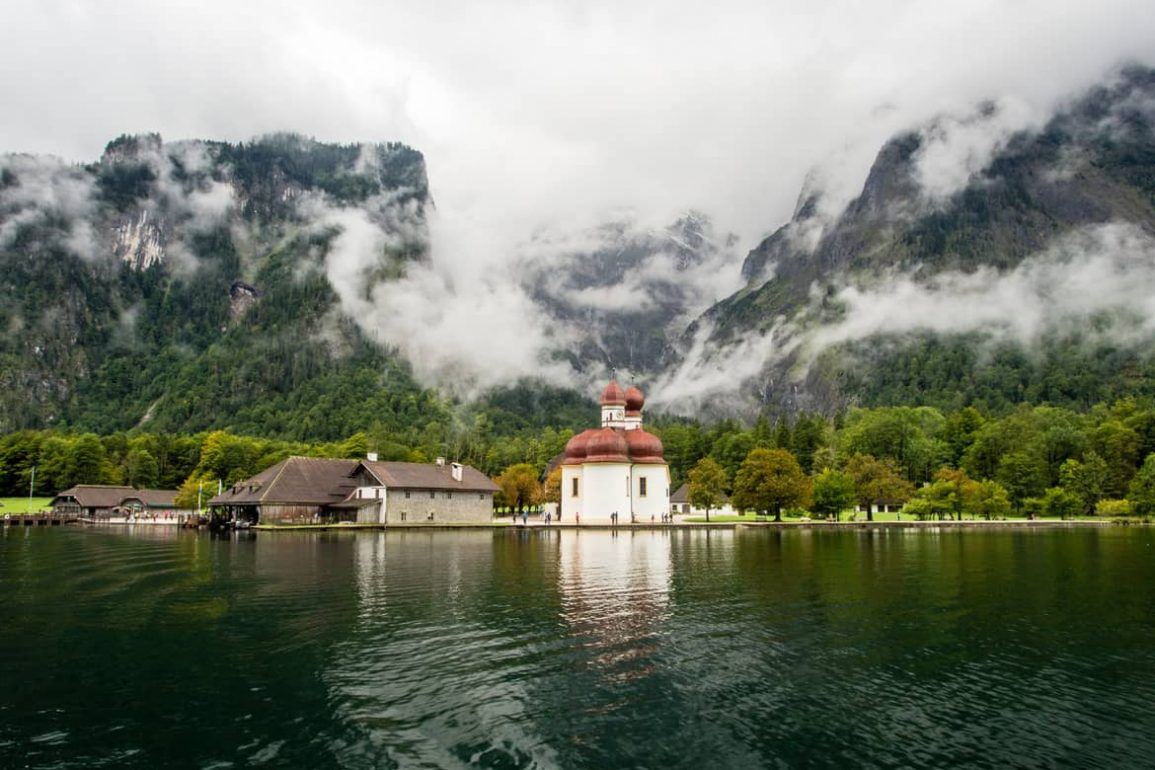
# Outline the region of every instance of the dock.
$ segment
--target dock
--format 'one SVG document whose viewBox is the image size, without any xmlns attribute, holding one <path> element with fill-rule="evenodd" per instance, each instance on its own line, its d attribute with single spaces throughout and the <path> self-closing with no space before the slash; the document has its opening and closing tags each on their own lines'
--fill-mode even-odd
<svg viewBox="0 0 1155 770">
<path fill-rule="evenodd" d="M 6 514 L 0 520 L 3 526 L 9 527 L 58 526 L 80 523 L 80 519 L 75 516 L 50 513 L 24 514 Z"/>
</svg>

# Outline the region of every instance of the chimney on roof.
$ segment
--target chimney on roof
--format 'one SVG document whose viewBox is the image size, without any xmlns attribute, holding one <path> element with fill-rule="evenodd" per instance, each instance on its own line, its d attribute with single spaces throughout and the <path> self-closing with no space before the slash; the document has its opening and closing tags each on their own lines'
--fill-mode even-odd
<svg viewBox="0 0 1155 770">
<path fill-rule="evenodd" d="M 454 461 L 451 465 L 451 474 L 454 480 L 461 482 L 463 479 L 463 465 Z"/>
<path fill-rule="evenodd" d="M 435 462 L 438 467 L 444 467 L 445 463 L 445 457 L 440 456 L 436 458 Z"/>
<path fill-rule="evenodd" d="M 367 452 L 366 459 L 371 462 L 378 462 L 378 452 Z"/>
</svg>

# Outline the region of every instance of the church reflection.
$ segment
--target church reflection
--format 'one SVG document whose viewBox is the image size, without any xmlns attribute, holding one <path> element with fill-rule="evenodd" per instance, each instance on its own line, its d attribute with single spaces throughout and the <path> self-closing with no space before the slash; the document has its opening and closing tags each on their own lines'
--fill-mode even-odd
<svg viewBox="0 0 1155 770">
<path fill-rule="evenodd" d="M 631 678 L 646 675 L 650 666 L 642 663 L 650 658 L 657 647 L 662 627 L 669 615 L 671 571 L 671 543 L 669 534 L 662 532 L 569 531 L 560 533 L 558 583 L 562 606 L 561 615 L 573 635 L 592 655 L 587 658 L 589 667 L 605 669 L 612 678 Z"/>
</svg>

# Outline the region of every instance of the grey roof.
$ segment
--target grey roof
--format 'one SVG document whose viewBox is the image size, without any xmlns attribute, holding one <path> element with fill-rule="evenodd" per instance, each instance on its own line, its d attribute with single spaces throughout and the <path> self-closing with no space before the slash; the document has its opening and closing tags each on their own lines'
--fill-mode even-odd
<svg viewBox="0 0 1155 770">
<path fill-rule="evenodd" d="M 500 488 L 483 473 L 470 466 L 462 466 L 462 480 L 458 481 L 453 478 L 451 464 L 440 465 L 424 463 L 364 461 L 361 464 L 386 487 L 402 489 L 443 490 L 454 490 L 488 492 L 495 492 Z"/>
<path fill-rule="evenodd" d="M 121 505 L 132 500 L 138 500 L 147 507 L 160 508 L 176 508 L 175 499 L 179 491 L 175 490 L 140 489 L 136 491 L 132 494 L 126 495 L 120 502 Z"/>
<path fill-rule="evenodd" d="M 209 505 L 303 504 L 350 507 L 350 495 L 357 485 L 354 478 L 359 468 L 364 468 L 385 487 L 400 489 L 447 490 L 494 492 L 499 488 L 481 472 L 469 466 L 462 466 L 462 482 L 453 478 L 450 465 L 396 462 L 384 462 L 302 457 L 290 457 L 231 487 L 209 500 Z"/>
<path fill-rule="evenodd" d="M 350 477 L 358 465 L 358 460 L 300 457 L 294 456 L 280 462 L 244 481 L 235 484 L 210 500 L 209 505 L 227 505 L 285 503 L 330 505 L 344 500 L 355 484 Z"/>
<path fill-rule="evenodd" d="M 77 485 L 58 493 L 52 501 L 53 506 L 62 498 L 73 498 L 82 508 L 105 508 L 110 509 L 118 505 L 127 496 L 134 495 L 138 491 L 130 486 L 96 485 Z"/>
</svg>

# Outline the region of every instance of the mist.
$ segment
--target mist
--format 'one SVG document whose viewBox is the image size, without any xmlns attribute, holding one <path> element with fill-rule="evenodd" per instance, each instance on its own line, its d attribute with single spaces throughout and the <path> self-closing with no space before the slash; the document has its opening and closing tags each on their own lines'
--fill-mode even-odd
<svg viewBox="0 0 1155 770">
<path fill-rule="evenodd" d="M 121 0 L 92 5 L 56 0 L 7 2 L 0 27 L 0 63 L 10 75 L 1 85 L 0 150 L 56 154 L 71 162 L 96 158 L 107 139 L 127 132 L 237 141 L 284 129 L 339 142 L 403 141 L 424 152 L 435 206 L 427 220 L 431 257 L 397 282 L 361 284 L 393 237 L 373 212 L 342 211 L 323 201 L 308 204 L 316 225 L 341 231 L 324 265 L 345 309 L 372 337 L 403 351 L 425 383 L 470 392 L 529 375 L 568 385 L 600 375 L 596 367 L 580 372 L 554 354 L 574 344 L 574 330 L 536 306 L 525 287 L 526 273 L 566 259 L 558 244 L 584 240 L 603 223 L 628 218 L 639 231 L 662 229 L 691 209 L 711 216 L 716 231 L 737 236 L 725 255 L 682 281 L 695 288 L 686 306 L 697 312 L 742 284 L 739 271 L 743 253 L 790 218 L 801 188 L 821 189 L 821 210 L 830 222 L 859 191 L 879 146 L 897 131 L 939 123 L 919 162 L 928 198 L 948 196 L 1015 130 L 1029 126 L 1125 60 L 1152 62 L 1155 34 L 1148 3 L 1129 0 L 1000 3 L 836 2 L 607 3 L 410 3 L 219 1 L 180 6 Z M 654 380 L 655 403 L 682 390 L 706 394 L 780 353 L 789 334 L 747 341 L 741 351 L 699 351 L 677 373 Z M 599 312 L 651 303 L 654 278 L 672 270 L 669 260 L 657 258 L 615 287 L 576 290 L 571 299 Z M 206 188 L 188 196 L 191 223 L 212 223 L 231 205 L 226 188 Z M 997 122 L 968 119 L 984 101 L 997 106 Z M 77 231 L 74 249 L 83 250 L 86 235 Z M 717 374 L 730 355 L 729 377 Z"/>
</svg>

